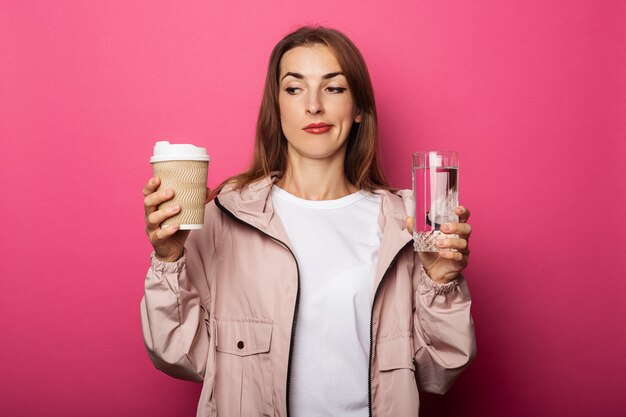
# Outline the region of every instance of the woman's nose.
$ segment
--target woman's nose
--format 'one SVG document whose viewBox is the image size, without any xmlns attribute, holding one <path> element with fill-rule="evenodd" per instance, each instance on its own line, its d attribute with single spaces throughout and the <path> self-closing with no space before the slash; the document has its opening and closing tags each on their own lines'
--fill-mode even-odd
<svg viewBox="0 0 626 417">
<path fill-rule="evenodd" d="M 308 100 L 307 105 L 307 113 L 314 115 L 323 113 L 323 107 L 322 103 L 317 94 L 311 94 Z"/>
</svg>

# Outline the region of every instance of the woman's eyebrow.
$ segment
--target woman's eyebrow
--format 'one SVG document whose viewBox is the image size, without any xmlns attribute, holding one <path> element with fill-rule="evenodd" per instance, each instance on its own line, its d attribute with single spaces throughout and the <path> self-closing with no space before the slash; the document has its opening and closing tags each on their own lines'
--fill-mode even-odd
<svg viewBox="0 0 626 417">
<path fill-rule="evenodd" d="M 292 76 L 295 78 L 299 79 L 303 79 L 305 78 L 302 74 L 293 72 L 288 72 L 282 77 L 281 81 L 288 76 Z M 326 74 L 321 77 L 324 79 L 329 79 L 335 77 L 339 75 L 344 75 L 344 73 L 340 71 L 336 72 L 334 72 Z"/>
<path fill-rule="evenodd" d="M 343 75 L 345 76 L 343 72 L 339 71 L 339 72 L 328 73 L 321 78 L 325 79 L 329 79 L 335 77 L 339 75 Z"/>
</svg>

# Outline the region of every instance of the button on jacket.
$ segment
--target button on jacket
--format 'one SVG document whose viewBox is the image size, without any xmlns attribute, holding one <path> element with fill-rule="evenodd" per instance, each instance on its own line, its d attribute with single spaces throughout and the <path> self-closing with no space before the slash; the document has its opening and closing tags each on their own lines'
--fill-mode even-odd
<svg viewBox="0 0 626 417">
<path fill-rule="evenodd" d="M 272 205 L 271 186 L 276 177 L 267 177 L 240 190 L 227 186 L 206 206 L 204 228 L 191 233 L 186 243 L 184 256 L 176 262 L 161 262 L 152 254 L 141 307 L 143 337 L 149 356 L 157 368 L 177 378 L 204 382 L 197 411 L 197 417 L 288 416 L 291 353 L 293 349 L 293 336 L 297 328 L 297 309 L 299 297 L 299 269 L 287 235 Z M 419 403 L 418 388 L 427 392 L 445 393 L 460 373 L 474 359 L 476 350 L 468 287 L 462 276 L 448 284 L 437 284 L 426 275 L 412 244 L 412 237 L 406 230 L 407 209 L 410 205 L 410 191 L 392 192 L 377 190 L 382 199 L 378 222 L 383 234 L 373 287 L 370 333 L 369 385 L 370 415 L 377 417 L 403 417 L 418 416 Z"/>
</svg>

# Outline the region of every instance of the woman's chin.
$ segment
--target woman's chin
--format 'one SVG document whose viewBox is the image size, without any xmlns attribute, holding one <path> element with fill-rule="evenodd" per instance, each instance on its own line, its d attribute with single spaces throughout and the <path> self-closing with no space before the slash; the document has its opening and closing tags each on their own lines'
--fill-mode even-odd
<svg viewBox="0 0 626 417">
<path fill-rule="evenodd" d="M 309 143 L 305 146 L 299 147 L 292 147 L 290 154 L 299 159 L 324 160 L 332 160 L 336 158 L 343 159 L 345 156 L 345 150 L 343 146 L 336 147 L 324 146 L 319 146 L 323 144 Z"/>
</svg>

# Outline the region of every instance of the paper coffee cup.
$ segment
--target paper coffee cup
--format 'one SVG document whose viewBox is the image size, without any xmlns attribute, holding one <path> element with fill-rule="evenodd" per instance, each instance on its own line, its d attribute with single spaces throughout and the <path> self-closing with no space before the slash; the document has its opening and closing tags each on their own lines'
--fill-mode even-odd
<svg viewBox="0 0 626 417">
<path fill-rule="evenodd" d="M 171 144 L 167 141 L 159 141 L 155 144 L 153 155 L 150 159 L 155 176 L 159 177 L 161 181 L 160 190 L 170 188 L 174 190 L 174 197 L 158 206 L 159 209 L 169 208 L 177 204 L 181 207 L 180 213 L 167 219 L 162 223 L 161 227 L 175 223 L 180 224 L 180 230 L 202 229 L 204 221 L 204 213 L 206 197 L 208 166 L 210 159 L 206 149 L 189 144 Z"/>
</svg>

